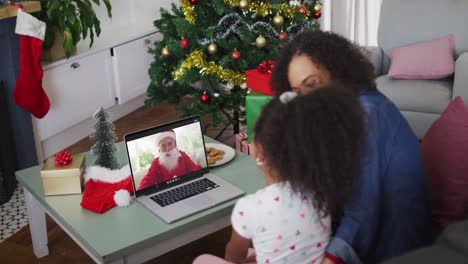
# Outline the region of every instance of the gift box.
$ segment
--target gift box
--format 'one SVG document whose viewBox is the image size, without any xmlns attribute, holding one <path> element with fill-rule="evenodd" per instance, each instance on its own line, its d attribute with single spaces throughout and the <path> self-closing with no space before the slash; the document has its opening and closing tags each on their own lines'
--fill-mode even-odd
<svg viewBox="0 0 468 264">
<path fill-rule="evenodd" d="M 248 143 L 247 138 L 247 133 L 245 132 L 241 132 L 235 135 L 236 141 L 236 149 L 248 155 L 250 155 L 251 149 L 251 145 Z"/>
<path fill-rule="evenodd" d="M 253 136 L 253 132 L 257 118 L 263 109 L 263 107 L 274 97 L 266 95 L 253 91 L 251 91 L 246 97 L 246 115 L 247 135 L 248 143 L 251 143 Z"/>
<path fill-rule="evenodd" d="M 270 85 L 271 73 L 275 64 L 271 61 L 267 61 L 262 63 L 255 69 L 250 70 L 246 71 L 246 84 L 249 89 L 256 91 L 263 94 L 270 95 L 275 95 Z"/>
<path fill-rule="evenodd" d="M 85 162 L 85 155 L 83 154 L 72 155 L 72 160 L 69 164 L 65 165 L 56 165 L 54 155 L 46 160 L 40 173 L 45 196 L 46 195 L 55 195 L 74 194 L 78 194 L 82 193 L 83 187 L 83 173 Z"/>
</svg>

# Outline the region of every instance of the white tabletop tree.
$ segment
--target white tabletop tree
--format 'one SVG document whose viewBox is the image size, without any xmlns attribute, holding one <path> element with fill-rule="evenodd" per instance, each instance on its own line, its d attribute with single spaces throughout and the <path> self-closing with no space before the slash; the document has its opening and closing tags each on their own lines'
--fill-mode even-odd
<svg viewBox="0 0 468 264">
<path fill-rule="evenodd" d="M 115 132 L 115 127 L 111 120 L 111 114 L 102 107 L 92 116 L 96 121 L 94 125 L 94 132 L 91 136 L 96 142 L 91 149 L 93 156 L 96 158 L 93 164 L 99 166 L 111 169 L 111 170 L 119 168 L 119 164 L 116 157 L 117 147 L 115 143 L 117 138 Z"/>
</svg>

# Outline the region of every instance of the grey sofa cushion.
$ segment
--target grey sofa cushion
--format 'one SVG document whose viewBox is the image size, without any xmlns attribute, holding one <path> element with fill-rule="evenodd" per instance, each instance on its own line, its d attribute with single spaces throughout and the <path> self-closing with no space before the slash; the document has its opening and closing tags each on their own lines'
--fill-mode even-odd
<svg viewBox="0 0 468 264">
<path fill-rule="evenodd" d="M 433 113 L 438 114 L 442 113 L 450 102 L 452 97 L 453 80 L 449 79 L 439 80 L 396 80 L 385 75 L 379 77 L 376 81 L 378 89 L 392 101 L 396 104 L 399 109 L 402 110 L 417 112 Z"/>
</svg>

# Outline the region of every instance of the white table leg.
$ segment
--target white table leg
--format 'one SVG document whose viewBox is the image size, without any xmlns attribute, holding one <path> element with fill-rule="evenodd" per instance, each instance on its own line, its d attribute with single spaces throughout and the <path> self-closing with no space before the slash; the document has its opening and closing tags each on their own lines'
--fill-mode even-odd
<svg viewBox="0 0 468 264">
<path fill-rule="evenodd" d="M 25 188 L 23 188 L 25 197 L 28 214 L 30 230 L 32 241 L 34 253 L 37 258 L 41 258 L 49 254 L 47 233 L 46 220 L 45 213 L 42 207 L 31 193 Z"/>
</svg>

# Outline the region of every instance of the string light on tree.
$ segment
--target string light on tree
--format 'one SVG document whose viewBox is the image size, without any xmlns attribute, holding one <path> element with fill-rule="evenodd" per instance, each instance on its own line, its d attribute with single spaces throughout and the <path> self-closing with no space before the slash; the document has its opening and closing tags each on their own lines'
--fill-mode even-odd
<svg viewBox="0 0 468 264">
<path fill-rule="evenodd" d="M 216 54 L 218 50 L 217 44 L 216 44 L 212 42 L 212 44 L 211 42 L 208 46 L 208 52 L 211 54 Z"/>
<path fill-rule="evenodd" d="M 240 59 L 241 55 L 240 51 L 239 51 L 236 49 L 234 49 L 231 54 L 231 58 L 234 60 L 236 60 Z"/>
<path fill-rule="evenodd" d="M 261 34 L 260 36 L 256 38 L 256 46 L 259 48 L 264 48 L 262 47 L 266 46 L 266 40 Z"/>
<path fill-rule="evenodd" d="M 190 48 L 189 47 L 190 44 L 188 39 L 184 37 L 182 37 L 179 43 L 180 47 L 184 49 Z"/>
<path fill-rule="evenodd" d="M 239 5 L 239 7 L 243 10 L 244 10 L 248 9 L 249 5 L 249 4 L 248 0 L 240 0 Z"/>
<path fill-rule="evenodd" d="M 188 0 L 191 5 L 196 5 L 198 2 L 198 0 Z"/>
<path fill-rule="evenodd" d="M 273 24 L 278 27 L 282 26 L 284 22 L 284 18 L 280 15 L 277 14 L 277 15 L 273 17 Z"/>
<path fill-rule="evenodd" d="M 161 56 L 165 58 L 169 57 L 171 53 L 170 54 L 170 50 L 166 47 L 165 47 L 161 49 Z"/>
<path fill-rule="evenodd" d="M 206 90 L 204 93 L 200 95 L 200 102 L 204 104 L 208 103 L 210 99 L 210 97 L 207 93 Z"/>
</svg>

